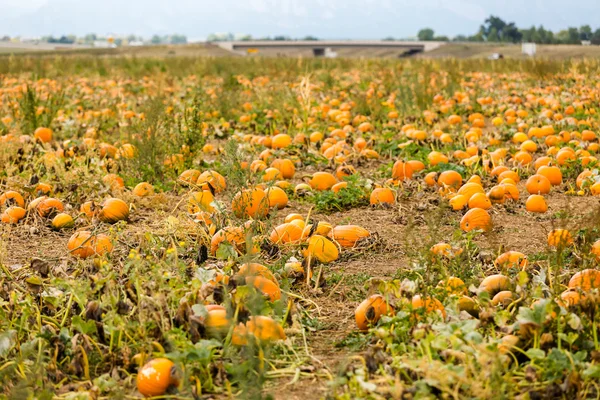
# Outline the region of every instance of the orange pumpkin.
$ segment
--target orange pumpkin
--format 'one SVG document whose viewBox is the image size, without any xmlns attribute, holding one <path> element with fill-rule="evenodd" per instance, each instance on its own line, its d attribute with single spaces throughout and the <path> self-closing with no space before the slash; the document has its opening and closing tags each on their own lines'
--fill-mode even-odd
<svg viewBox="0 0 600 400">
<path fill-rule="evenodd" d="M 431 297 L 426 297 L 424 298 L 419 295 L 414 295 L 411 302 L 413 310 L 423 310 L 427 313 L 435 313 L 439 312 L 444 320 L 446 317 L 446 313 L 445 309 L 443 305 L 440 301 L 435 298 Z"/>
<path fill-rule="evenodd" d="M 102 222 L 109 223 L 115 223 L 123 220 L 127 220 L 129 216 L 129 206 L 123 200 L 116 198 L 109 198 L 103 203 L 99 212 L 99 218 Z"/>
<path fill-rule="evenodd" d="M 468 200 L 468 205 L 470 209 L 476 208 L 480 208 L 486 210 L 492 207 L 492 204 L 488 197 L 483 193 L 476 193 Z"/>
<path fill-rule="evenodd" d="M 531 194 L 528 198 L 526 202 L 526 210 L 530 212 L 539 213 L 544 213 L 549 209 L 543 196 L 535 194 Z"/>
<path fill-rule="evenodd" d="M 580 289 L 584 291 L 588 291 L 594 288 L 600 288 L 600 271 L 595 269 L 585 269 L 573 275 L 568 284 L 569 289 Z"/>
<path fill-rule="evenodd" d="M 555 229 L 549 233 L 548 238 L 548 245 L 552 247 L 560 247 L 570 245 L 574 242 L 571 234 L 568 230 L 562 229 Z"/>
<path fill-rule="evenodd" d="M 285 223 L 278 226 L 273 229 L 269 237 L 270 241 L 276 244 L 284 244 L 297 243 L 302 239 L 303 229 L 294 224 L 290 223 Z"/>
<path fill-rule="evenodd" d="M 333 235 L 333 239 L 343 247 L 347 248 L 351 248 L 355 246 L 358 241 L 362 239 L 370 236 L 370 232 L 362 227 L 355 225 L 339 225 L 334 227 L 332 231 Z"/>
<path fill-rule="evenodd" d="M 554 166 L 542 166 L 537 170 L 537 174 L 545 176 L 550 182 L 552 186 L 560 185 L 562 182 L 562 175 L 561 171 L 558 167 Z"/>
<path fill-rule="evenodd" d="M 25 207 L 25 203 L 23 198 L 21 194 L 15 191 L 7 191 L 0 196 L 0 207 L 5 206 L 5 207 L 16 206 L 23 208 Z"/>
<path fill-rule="evenodd" d="M 17 224 L 20 220 L 24 218 L 26 214 L 26 210 L 24 208 L 17 206 L 10 206 L 0 214 L 0 218 L 1 222 L 8 224 Z"/>
<path fill-rule="evenodd" d="M 47 143 L 51 141 L 53 136 L 53 133 L 51 129 L 44 127 L 38 127 L 34 132 L 34 137 L 38 140 L 43 143 Z"/>
<path fill-rule="evenodd" d="M 452 170 L 448 170 L 443 172 L 439 175 L 437 182 L 439 186 L 447 186 L 452 187 L 458 190 L 462 185 L 463 180 L 461 175 L 456 171 Z"/>
<path fill-rule="evenodd" d="M 217 172 L 213 170 L 208 170 L 201 173 L 196 182 L 196 185 L 200 186 L 200 187 L 208 189 L 209 184 L 216 193 L 219 193 L 225 190 L 227 186 L 225 178 Z"/>
<path fill-rule="evenodd" d="M 322 191 L 331 189 L 338 181 L 331 173 L 325 172 L 316 172 L 312 177 L 309 183 L 310 187 L 313 189 Z"/>
<path fill-rule="evenodd" d="M 395 193 L 389 188 L 376 188 L 371 192 L 370 199 L 370 205 L 390 205 L 395 203 Z"/>
<path fill-rule="evenodd" d="M 48 217 L 53 216 L 57 213 L 64 211 L 64 207 L 63 202 L 55 198 L 46 198 L 39 203 L 37 207 L 38 214 L 42 217 Z"/>
<path fill-rule="evenodd" d="M 528 178 L 526 184 L 526 188 L 529 193 L 538 195 L 542 194 L 546 194 L 550 193 L 551 186 L 550 180 L 546 176 L 539 174 L 535 174 Z"/>
<path fill-rule="evenodd" d="M 488 292 L 492 296 L 501 291 L 508 290 L 510 286 L 510 279 L 504 275 L 500 274 L 494 274 L 496 275 L 491 275 L 483 279 L 478 290 Z"/>
<path fill-rule="evenodd" d="M 487 211 L 483 209 L 479 208 L 473 208 L 468 211 L 463 217 L 460 222 L 460 226 L 463 231 L 469 232 L 475 229 L 479 229 L 485 231 L 489 231 L 492 226 L 491 218 Z"/>
<path fill-rule="evenodd" d="M 271 163 L 271 167 L 278 169 L 281 173 L 281 174 L 284 179 L 290 179 L 294 177 L 295 173 L 295 167 L 293 162 L 289 159 L 276 159 Z"/>
<path fill-rule="evenodd" d="M 245 189 L 235 195 L 232 201 L 232 209 L 235 215 L 239 218 L 247 218 L 249 217 L 257 219 L 263 218 L 268 214 L 269 208 L 269 202 L 267 196 L 263 190 L 258 188 L 252 189 Z"/>
<path fill-rule="evenodd" d="M 135 196 L 139 197 L 143 197 L 150 196 L 154 194 L 154 190 L 153 186 L 149 183 L 145 182 L 140 182 L 142 183 L 137 184 L 133 190 L 132 192 Z"/>
<path fill-rule="evenodd" d="M 355 320 L 360 331 L 367 331 L 369 327 L 375 325 L 383 315 L 388 315 L 393 314 L 394 310 L 386 301 L 384 297 L 380 295 L 372 295 L 361 303 L 358 306 L 355 311 Z"/>
<path fill-rule="evenodd" d="M 392 179 L 402 181 L 411 179 L 413 174 L 413 170 L 410 164 L 404 162 L 399 160 L 394 163 L 392 170 Z"/>
<path fill-rule="evenodd" d="M 157 358 L 150 361 L 141 368 L 138 373 L 136 382 L 138 390 L 144 397 L 152 397 L 164 395 L 170 387 L 178 386 L 180 381 L 178 370 L 173 362 L 165 358 Z"/>
<path fill-rule="evenodd" d="M 528 264 L 528 260 L 526 255 L 520 252 L 514 251 L 508 251 L 498 256 L 494 262 L 496 266 L 503 268 L 525 268 Z"/>
</svg>

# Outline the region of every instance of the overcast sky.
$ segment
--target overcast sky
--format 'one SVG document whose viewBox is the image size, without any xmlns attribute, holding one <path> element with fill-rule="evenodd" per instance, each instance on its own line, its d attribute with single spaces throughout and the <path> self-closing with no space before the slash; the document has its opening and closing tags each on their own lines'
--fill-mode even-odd
<svg viewBox="0 0 600 400">
<path fill-rule="evenodd" d="M 543 24 L 547 28 L 557 31 L 570 26 L 590 25 L 595 29 L 600 27 L 600 0 L 345 0 L 0 0 L 0 34 L 31 36 L 72 34 L 81 35 L 92 32 L 99 34 L 134 34 L 146 36 L 157 34 L 180 33 L 199 40 L 214 32 L 248 33 L 256 37 L 279 35 L 301 37 L 309 34 L 323 38 L 380 39 L 389 36 L 400 38 L 414 36 L 420 28 L 431 27 L 440 35 L 474 34 L 487 15 L 494 14 L 508 21 L 514 21 L 520 28 Z"/>
</svg>

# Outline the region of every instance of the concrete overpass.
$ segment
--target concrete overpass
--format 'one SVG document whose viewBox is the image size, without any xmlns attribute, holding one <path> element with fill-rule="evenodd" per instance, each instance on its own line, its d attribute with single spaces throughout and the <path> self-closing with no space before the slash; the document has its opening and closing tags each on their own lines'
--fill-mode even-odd
<svg viewBox="0 0 600 400">
<path fill-rule="evenodd" d="M 219 47 L 240 55 L 289 56 L 320 57 L 403 57 L 436 49 L 447 42 L 421 41 L 359 41 L 355 40 L 349 41 L 336 40 L 300 41 L 274 41 L 243 41 L 215 42 Z"/>
</svg>

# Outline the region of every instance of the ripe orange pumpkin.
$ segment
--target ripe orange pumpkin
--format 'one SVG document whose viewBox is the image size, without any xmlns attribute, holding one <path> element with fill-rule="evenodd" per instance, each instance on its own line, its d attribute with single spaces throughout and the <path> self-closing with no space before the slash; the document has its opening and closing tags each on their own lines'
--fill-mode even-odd
<svg viewBox="0 0 600 400">
<path fill-rule="evenodd" d="M 102 222 L 109 223 L 115 223 L 123 220 L 127 220 L 129 216 L 129 206 L 123 200 L 116 198 L 109 198 L 103 203 L 99 212 L 99 218 Z"/>
<path fill-rule="evenodd" d="M 308 246 L 304 252 L 305 257 L 310 257 L 314 258 L 323 263 L 329 263 L 338 259 L 339 255 L 339 251 L 336 245 L 324 236 L 318 235 L 314 235 L 309 238 Z"/>
<path fill-rule="evenodd" d="M 395 203 L 395 193 L 389 188 L 376 188 L 371 192 L 370 199 L 370 205 L 390 205 Z"/>
<path fill-rule="evenodd" d="M 435 298 L 431 297 L 426 297 L 424 298 L 419 295 L 414 295 L 411 302 L 413 310 L 425 309 L 423 310 L 427 313 L 437 313 L 439 310 L 444 320 L 446 317 L 446 313 L 445 309 L 443 305 L 440 301 Z"/>
<path fill-rule="evenodd" d="M 178 369 L 173 362 L 165 358 L 157 358 L 148 362 L 139 370 L 136 381 L 138 390 L 144 397 L 152 397 L 164 395 L 170 387 L 179 385 L 180 381 Z"/>
<path fill-rule="evenodd" d="M 400 160 L 399 160 L 394 163 L 392 170 L 392 179 L 401 181 L 406 180 L 410 180 L 413 174 L 413 170 L 411 165 Z"/>
<path fill-rule="evenodd" d="M 303 229 L 294 224 L 290 223 L 285 223 L 278 226 L 273 229 L 269 237 L 270 241 L 276 244 L 284 244 L 297 243 L 302 239 Z"/>
<path fill-rule="evenodd" d="M 491 208 L 492 204 L 486 194 L 482 193 L 476 193 L 472 196 L 471 196 L 468 202 L 468 205 L 470 209 L 476 208 L 480 208 L 486 210 Z"/>
<path fill-rule="evenodd" d="M 271 301 L 275 301 L 281 299 L 281 292 L 278 283 L 262 276 L 258 275 L 259 276 L 246 276 L 245 281 L 246 285 L 254 287 Z"/>
<path fill-rule="evenodd" d="M 241 265 L 238 271 L 238 275 L 246 277 L 247 276 L 261 276 L 274 282 L 277 283 L 277 280 L 271 271 L 265 266 L 261 264 L 257 263 L 246 263 Z"/>
<path fill-rule="evenodd" d="M 510 280 L 507 276 L 500 274 L 494 274 L 496 275 L 491 275 L 482 280 L 478 290 L 488 292 L 492 296 L 501 291 L 508 290 L 510 286 Z"/>
<path fill-rule="evenodd" d="M 447 186 L 452 187 L 458 190 L 462 185 L 463 180 L 461 174 L 456 171 L 452 170 L 448 170 L 443 172 L 439 175 L 437 182 L 439 186 Z"/>
<path fill-rule="evenodd" d="M 260 316 L 252 316 L 245 324 L 239 323 L 234 329 L 232 336 L 232 344 L 239 346 L 245 346 L 249 344 L 249 339 L 253 339 L 259 342 L 267 343 L 280 340 L 285 340 L 286 336 L 282 326 L 270 317 L 258 315 Z"/>
<path fill-rule="evenodd" d="M 240 227 L 236 227 L 228 226 L 230 227 L 225 227 L 215 233 L 211 239 L 210 250 L 211 254 L 216 254 L 219 246 L 223 243 L 228 243 L 234 245 L 239 251 L 243 250 L 243 246 L 246 240 L 243 229 Z"/>
<path fill-rule="evenodd" d="M 541 194 L 546 194 L 550 193 L 551 186 L 550 180 L 546 176 L 539 174 L 535 174 L 529 177 L 526 183 L 526 188 L 529 193 L 538 195 Z"/>
<path fill-rule="evenodd" d="M 53 136 L 53 133 L 51 129 L 44 127 L 38 127 L 34 132 L 34 137 L 38 140 L 43 143 L 47 143 L 51 141 Z"/>
<path fill-rule="evenodd" d="M 475 229 L 479 229 L 485 231 L 489 231 L 492 226 L 491 218 L 487 211 L 483 209 L 479 208 L 473 208 L 468 211 L 462 218 L 460 222 L 460 226 L 463 231 L 469 232 Z"/>
<path fill-rule="evenodd" d="M 133 190 L 132 192 L 135 196 L 139 197 L 143 197 L 150 196 L 154 194 L 154 190 L 153 186 L 149 183 L 145 182 L 140 182 L 142 183 L 137 184 Z"/>
<path fill-rule="evenodd" d="M 196 184 L 204 189 L 208 189 L 208 183 L 217 194 L 225 190 L 227 186 L 225 178 L 217 172 L 213 170 L 208 170 L 201 173 L 197 180 Z"/>
<path fill-rule="evenodd" d="M 59 213 L 53 218 L 52 223 L 52 227 L 57 230 L 70 228 L 74 226 L 74 221 L 72 217 L 68 214 L 63 213 Z"/>
<path fill-rule="evenodd" d="M 20 220 L 24 218 L 26 214 L 26 210 L 24 208 L 17 206 L 10 206 L 0 214 L 0 218 L 1 222 L 8 224 L 17 224 Z"/>
<path fill-rule="evenodd" d="M 67 245 L 68 249 L 72 255 L 82 258 L 87 258 L 94 255 L 102 256 L 103 255 L 111 252 L 113 247 L 109 237 L 107 235 L 101 234 L 94 237 L 90 231 L 80 231 L 73 234 L 69 240 Z"/>
<path fill-rule="evenodd" d="M 548 238 L 548 245 L 552 247 L 560 247 L 570 245 L 574 242 L 571 234 L 568 230 L 562 229 L 555 229 L 549 233 Z"/>
<path fill-rule="evenodd" d="M 5 207 L 16 206 L 23 208 L 25 207 L 25 203 L 23 198 L 21 194 L 15 191 L 7 191 L 0 196 L 0 207 L 5 206 Z"/>
<path fill-rule="evenodd" d="M 535 194 L 531 194 L 528 198 L 526 202 L 526 210 L 530 212 L 540 213 L 544 213 L 549 209 L 543 196 Z"/>
<path fill-rule="evenodd" d="M 271 167 L 278 169 L 281 173 L 281 174 L 284 179 L 290 179 L 294 177 L 295 173 L 295 167 L 293 162 L 289 159 L 276 159 L 271 163 Z"/>
<path fill-rule="evenodd" d="M 369 297 L 359 304 L 355 311 L 355 320 L 360 331 L 367 331 L 369 327 L 375 325 L 383 315 L 388 315 L 393 314 L 394 310 L 386 301 L 383 296 L 377 294 Z"/>
<path fill-rule="evenodd" d="M 542 166 L 537 170 L 537 174 L 545 176 L 550 182 L 552 186 L 560 185 L 562 182 L 562 173 L 559 167 L 553 166 Z"/>
<path fill-rule="evenodd" d="M 600 288 L 600 271 L 595 269 L 585 269 L 573 275 L 568 284 L 569 289 L 574 289 L 578 288 L 584 291 L 588 291 L 594 288 Z"/>
<path fill-rule="evenodd" d="M 331 173 L 325 172 L 316 172 L 312 177 L 309 183 L 310 187 L 313 189 L 322 191 L 331 189 L 338 181 Z"/>
<path fill-rule="evenodd" d="M 514 251 L 507 251 L 496 258 L 494 262 L 495 265 L 502 268 L 525 268 L 528 264 L 528 260 L 526 255 L 520 252 Z"/>
<path fill-rule="evenodd" d="M 351 248 L 355 246 L 358 241 L 362 239 L 370 236 L 370 232 L 362 227 L 355 225 L 339 225 L 334 227 L 332 231 L 333 235 L 333 239 L 343 247 L 347 248 Z"/>
<path fill-rule="evenodd" d="M 55 198 L 46 198 L 40 202 L 37 207 L 38 214 L 42 217 L 47 217 L 54 216 L 54 214 L 64 211 L 64 204 L 59 200 Z"/>
<path fill-rule="evenodd" d="M 286 207 L 289 200 L 287 195 L 285 191 L 278 187 L 274 186 L 267 189 L 266 193 L 268 200 L 269 208 L 276 209 L 282 209 Z"/>
<path fill-rule="evenodd" d="M 245 189 L 235 195 L 232 201 L 232 209 L 235 215 L 239 218 L 247 218 L 249 217 L 257 219 L 263 218 L 268 214 L 269 208 L 269 202 L 267 196 L 263 190 L 258 188 L 252 189 Z"/>
<path fill-rule="evenodd" d="M 191 193 L 188 202 L 188 212 L 191 214 L 195 214 L 202 211 L 212 213 L 215 209 L 213 205 L 214 200 L 214 196 L 210 190 L 201 190 L 203 191 L 195 192 Z"/>
</svg>

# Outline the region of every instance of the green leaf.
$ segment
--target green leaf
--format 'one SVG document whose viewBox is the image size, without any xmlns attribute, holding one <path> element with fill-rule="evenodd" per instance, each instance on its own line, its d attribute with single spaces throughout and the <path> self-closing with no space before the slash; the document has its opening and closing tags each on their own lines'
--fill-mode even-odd
<svg viewBox="0 0 600 400">
<path fill-rule="evenodd" d="M 74 316 L 71 321 L 71 324 L 73 328 L 83 334 L 89 335 L 97 332 L 96 323 L 92 320 L 88 321 L 84 321 L 80 316 Z"/>
<path fill-rule="evenodd" d="M 216 253 L 216 258 L 222 260 L 226 260 L 230 258 L 235 258 L 237 255 L 237 253 L 233 245 L 232 245 L 228 243 L 223 243 L 219 245 L 219 246 Z"/>
<path fill-rule="evenodd" d="M 527 351 L 526 353 L 529 358 L 533 360 L 537 359 L 541 359 L 545 358 L 545 353 L 543 350 L 539 349 L 532 348 L 528 350 Z"/>
</svg>

